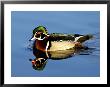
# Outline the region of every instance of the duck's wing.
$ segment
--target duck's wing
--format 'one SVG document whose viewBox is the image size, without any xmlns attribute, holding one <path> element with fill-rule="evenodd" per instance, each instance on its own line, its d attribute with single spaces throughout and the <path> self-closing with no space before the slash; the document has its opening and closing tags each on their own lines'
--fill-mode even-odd
<svg viewBox="0 0 110 87">
<path fill-rule="evenodd" d="M 57 33 L 51 33 L 50 36 L 51 40 L 54 41 L 59 41 L 60 40 L 65 41 L 70 40 L 74 41 L 75 39 L 74 35 L 67 34 Z"/>
<path fill-rule="evenodd" d="M 60 41 L 60 40 L 62 41 L 66 41 L 70 40 L 76 42 L 80 42 L 81 43 L 92 38 L 93 36 L 88 34 L 88 35 L 74 34 L 69 34 L 55 33 L 51 33 L 50 36 L 51 41 Z"/>
</svg>

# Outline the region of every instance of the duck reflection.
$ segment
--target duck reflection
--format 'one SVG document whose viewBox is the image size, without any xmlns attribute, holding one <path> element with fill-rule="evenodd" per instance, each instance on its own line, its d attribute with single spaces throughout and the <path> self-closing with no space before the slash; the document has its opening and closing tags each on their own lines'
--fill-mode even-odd
<svg viewBox="0 0 110 87">
<path fill-rule="evenodd" d="M 43 70 L 45 68 L 46 64 L 47 63 L 49 59 L 56 60 L 60 60 L 69 58 L 73 56 L 81 50 L 77 49 L 72 49 L 57 51 L 49 51 L 51 52 L 47 51 L 43 51 L 35 49 L 33 49 L 33 53 L 35 57 L 35 59 L 34 60 L 30 59 L 30 60 L 32 63 L 32 65 L 33 69 L 38 70 Z"/>
</svg>

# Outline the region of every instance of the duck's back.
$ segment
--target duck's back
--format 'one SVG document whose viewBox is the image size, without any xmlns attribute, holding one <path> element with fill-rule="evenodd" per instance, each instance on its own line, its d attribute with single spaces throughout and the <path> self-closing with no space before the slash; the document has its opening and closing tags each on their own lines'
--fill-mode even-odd
<svg viewBox="0 0 110 87">
<path fill-rule="evenodd" d="M 91 39 L 93 36 L 94 35 L 88 35 L 90 34 L 85 35 L 75 34 L 67 34 L 57 33 L 53 33 L 51 34 L 50 35 L 51 41 L 61 41 L 59 40 L 66 41 L 71 41 L 83 43 L 84 42 L 87 40 Z"/>
</svg>

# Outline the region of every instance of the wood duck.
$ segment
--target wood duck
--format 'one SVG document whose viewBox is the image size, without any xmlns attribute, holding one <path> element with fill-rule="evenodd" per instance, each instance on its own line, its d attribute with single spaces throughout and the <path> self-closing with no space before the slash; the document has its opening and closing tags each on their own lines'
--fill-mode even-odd
<svg viewBox="0 0 110 87">
<path fill-rule="evenodd" d="M 87 40 L 91 39 L 93 36 L 91 35 L 87 35 L 73 34 L 69 34 L 57 33 L 53 33 L 49 34 L 47 30 L 44 26 L 40 26 L 36 27 L 33 31 L 33 35 L 31 39 L 32 40 L 34 40 L 33 48 L 43 51 L 54 51 L 65 50 L 73 48 L 82 48 L 84 47 L 82 43 L 86 41 Z"/>
</svg>

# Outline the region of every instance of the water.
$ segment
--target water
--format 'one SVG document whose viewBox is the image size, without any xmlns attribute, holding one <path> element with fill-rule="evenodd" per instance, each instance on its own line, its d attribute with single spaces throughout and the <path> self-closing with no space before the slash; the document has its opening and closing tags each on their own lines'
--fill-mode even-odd
<svg viewBox="0 0 110 87">
<path fill-rule="evenodd" d="M 35 12 L 30 11 L 30 12 L 17 11 L 13 11 L 11 14 L 11 28 L 12 26 L 11 34 L 12 32 L 11 41 L 11 54 L 11 76 L 14 77 L 50 77 L 48 76 L 57 77 L 99 77 L 100 75 L 100 36 L 100 12 L 98 11 L 87 11 L 78 12 L 80 11 L 74 12 L 75 11 L 68 12 L 70 11 L 58 12 L 41 12 L 43 11 L 37 12 L 39 11 Z M 46 64 L 43 70 L 37 70 L 33 69 L 31 61 L 28 60 L 33 59 L 31 60 L 35 59 L 35 55 L 34 57 L 31 47 L 29 47 L 30 43 L 29 40 L 32 36 L 32 30 L 39 25 L 42 25 L 46 27 L 49 33 L 57 32 L 58 33 L 67 33 L 72 34 L 76 33 L 81 34 L 93 34 L 94 36 L 95 37 L 91 40 L 85 42 L 84 45 L 89 47 L 91 49 L 86 50 L 82 50 L 77 54 L 73 55 L 67 59 L 57 60 L 48 59 Z"/>
</svg>

